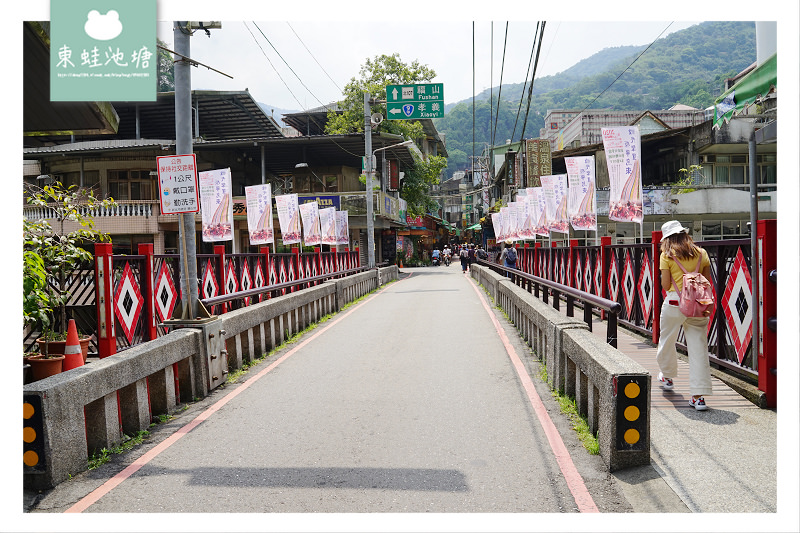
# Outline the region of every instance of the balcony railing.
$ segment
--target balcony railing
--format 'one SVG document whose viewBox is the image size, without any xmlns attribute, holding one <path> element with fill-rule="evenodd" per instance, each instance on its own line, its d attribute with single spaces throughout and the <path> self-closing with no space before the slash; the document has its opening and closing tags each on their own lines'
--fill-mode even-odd
<svg viewBox="0 0 800 533">
<path fill-rule="evenodd" d="M 122 201 L 117 201 L 115 206 L 107 207 L 96 207 L 82 206 L 78 208 L 79 213 L 84 216 L 93 218 L 104 217 L 151 217 L 158 213 L 158 200 L 124 200 Z M 53 210 L 45 207 L 31 206 L 23 206 L 23 217 L 27 220 L 46 220 L 55 218 Z"/>
</svg>

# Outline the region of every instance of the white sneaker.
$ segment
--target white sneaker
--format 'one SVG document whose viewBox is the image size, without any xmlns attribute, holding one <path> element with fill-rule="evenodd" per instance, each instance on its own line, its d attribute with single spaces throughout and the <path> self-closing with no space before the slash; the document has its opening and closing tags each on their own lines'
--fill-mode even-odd
<svg viewBox="0 0 800 533">
<path fill-rule="evenodd" d="M 661 372 L 659 372 L 658 376 L 658 380 L 661 384 L 661 388 L 665 390 L 671 390 L 675 387 L 671 378 L 665 378 Z"/>
<path fill-rule="evenodd" d="M 695 409 L 699 411 L 706 410 L 708 409 L 703 396 L 701 396 L 695 399 L 694 396 L 690 401 L 690 406 L 695 408 Z"/>
</svg>

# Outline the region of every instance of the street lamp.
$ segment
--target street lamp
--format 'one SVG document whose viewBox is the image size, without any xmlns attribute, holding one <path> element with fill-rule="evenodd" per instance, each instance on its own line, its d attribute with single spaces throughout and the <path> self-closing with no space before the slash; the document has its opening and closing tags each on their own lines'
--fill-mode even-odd
<svg viewBox="0 0 800 533">
<path fill-rule="evenodd" d="M 367 162 L 366 201 L 367 234 L 368 268 L 375 268 L 374 236 L 373 205 L 372 199 L 373 190 L 373 161 L 377 152 L 389 149 L 413 144 L 413 140 L 407 140 L 400 143 L 372 150 Z M 367 144 L 371 149 L 371 141 Z"/>
</svg>

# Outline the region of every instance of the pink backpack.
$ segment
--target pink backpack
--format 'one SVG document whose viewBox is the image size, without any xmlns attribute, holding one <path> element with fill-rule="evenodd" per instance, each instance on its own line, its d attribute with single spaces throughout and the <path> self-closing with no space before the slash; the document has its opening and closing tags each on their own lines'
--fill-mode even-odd
<svg viewBox="0 0 800 533">
<path fill-rule="evenodd" d="M 712 288 L 708 279 L 700 273 L 702 258 L 702 252 L 694 272 L 688 272 L 678 260 L 674 258 L 673 259 L 684 273 L 682 280 L 682 289 L 679 294 L 679 308 L 684 315 L 688 317 L 703 317 L 710 316 L 713 312 L 715 303 Z M 678 292 L 674 279 L 672 279 L 672 285 L 676 292 Z"/>
</svg>

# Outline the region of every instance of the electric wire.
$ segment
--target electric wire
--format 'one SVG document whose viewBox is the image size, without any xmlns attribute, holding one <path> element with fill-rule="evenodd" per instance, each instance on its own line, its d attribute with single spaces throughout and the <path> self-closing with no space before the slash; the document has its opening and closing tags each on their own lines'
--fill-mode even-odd
<svg viewBox="0 0 800 533">
<path fill-rule="evenodd" d="M 496 139 L 496 135 L 497 125 L 499 121 L 499 109 L 501 100 L 503 77 L 504 66 L 507 43 L 508 26 L 509 24 L 507 20 L 506 24 L 504 40 L 503 53 L 501 64 L 500 82 L 498 91 L 497 108 L 495 113 L 493 130 L 492 135 L 492 145 L 494 145 Z"/>
<path fill-rule="evenodd" d="M 546 21 L 542 21 L 538 39 L 539 41 L 531 79 L 531 84 L 528 89 L 528 98 L 526 111 L 521 134 L 520 141 L 524 138 L 530 107 L 533 85 L 538 67 L 538 63 L 541 50 L 542 39 L 546 24 Z"/>
<path fill-rule="evenodd" d="M 511 138 L 512 142 L 515 136 L 517 125 L 521 111 L 521 106 L 524 99 L 525 94 L 525 90 L 527 86 L 529 73 L 530 73 L 536 46 L 536 35 L 539 30 L 539 22 L 537 22 L 537 26 L 536 30 L 532 44 L 531 53 L 526 71 L 526 76 L 521 93 L 519 105 Z M 533 83 L 534 79 L 535 78 L 531 77 L 531 86 Z"/>
<path fill-rule="evenodd" d="M 288 21 L 287 20 L 287 24 L 297 38 L 312 58 L 317 64 L 320 68 L 336 87 L 341 93 L 343 90 L 333 79 L 319 62 L 300 37 Z"/>
</svg>

